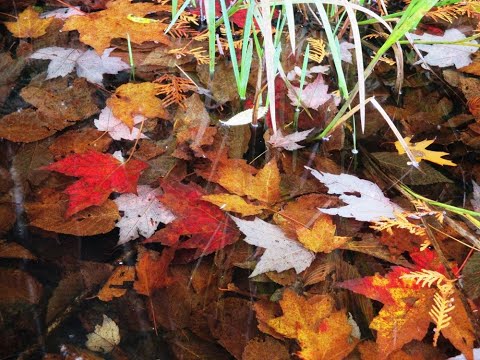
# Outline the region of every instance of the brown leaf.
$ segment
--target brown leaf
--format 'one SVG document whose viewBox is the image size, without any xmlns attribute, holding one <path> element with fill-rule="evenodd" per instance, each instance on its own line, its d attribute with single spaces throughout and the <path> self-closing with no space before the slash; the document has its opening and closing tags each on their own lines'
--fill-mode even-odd
<svg viewBox="0 0 480 360">
<path fill-rule="evenodd" d="M 242 360 L 263 360 L 267 359 L 272 360 L 290 360 L 290 355 L 287 346 L 279 341 L 267 336 L 263 341 L 261 338 L 255 338 L 250 340 L 246 345 L 244 351 L 242 355 Z"/>
<path fill-rule="evenodd" d="M 125 282 L 133 282 L 135 278 L 135 268 L 132 266 L 121 265 L 116 267 L 114 271 L 108 280 L 104 285 L 97 295 L 99 299 L 106 302 L 110 301 L 114 298 L 121 297 L 126 293 L 127 289 L 123 287 Z"/>
<path fill-rule="evenodd" d="M 95 129 L 88 128 L 77 130 L 71 130 L 56 138 L 53 143 L 49 147 L 49 149 L 55 157 L 62 157 L 76 153 L 77 154 L 84 153 L 90 150 L 95 150 L 101 152 L 105 152 L 113 141 L 113 139 L 108 136 L 102 136 L 102 133 Z"/>
<path fill-rule="evenodd" d="M 44 230 L 60 233 L 81 236 L 86 236 L 107 233 L 115 227 L 115 221 L 119 219 L 118 209 L 116 205 L 112 200 L 108 200 L 99 206 L 92 206 L 77 213 L 67 219 L 64 218 L 68 203 L 68 198 L 65 194 L 54 191 L 50 189 L 44 189 L 39 192 L 39 198 L 38 202 L 31 202 L 26 204 L 25 208 L 30 221 L 30 225 L 38 227 Z"/>
<path fill-rule="evenodd" d="M 14 258 L 30 260 L 36 260 L 36 256 L 35 256 L 28 250 L 22 246 L 14 242 L 8 242 L 5 240 L 0 240 L 0 258 Z M 0 215 L 1 211 L 0 209 Z M 1 220 L 1 215 L 0 216 Z"/>
<path fill-rule="evenodd" d="M 0 268 L 0 292 L 2 295 L 0 298 L 0 303 L 10 305 L 19 302 L 27 302 L 33 304 L 38 303 L 42 295 L 42 285 L 29 274 L 20 270 L 8 269 Z"/>
<path fill-rule="evenodd" d="M 45 139 L 47 140 L 23 145 L 15 155 L 12 164 L 12 171 L 17 176 L 19 181 L 26 192 L 28 188 L 26 183 L 36 186 L 43 182 L 48 177 L 49 172 L 45 170 L 40 170 L 41 167 L 49 164 L 53 161 L 53 157 L 48 147 L 51 143 L 50 139 Z"/>
<path fill-rule="evenodd" d="M 48 137 L 67 126 L 69 126 L 68 122 L 60 119 L 53 119 L 38 111 L 31 109 L 27 109 L 9 114 L 0 119 L 0 137 L 15 142 L 21 142 L 28 143 L 40 140 Z"/>
<path fill-rule="evenodd" d="M 58 314 L 68 306 L 74 299 L 77 296 L 84 290 L 84 286 L 82 282 L 82 277 L 79 272 L 75 272 L 66 275 L 58 284 L 48 302 L 46 320 L 47 324 L 50 324 Z"/>
</svg>

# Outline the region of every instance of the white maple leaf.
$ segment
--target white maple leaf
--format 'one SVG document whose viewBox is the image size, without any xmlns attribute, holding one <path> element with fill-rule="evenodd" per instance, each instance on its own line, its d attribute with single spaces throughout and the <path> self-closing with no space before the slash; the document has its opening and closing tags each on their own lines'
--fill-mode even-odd
<svg viewBox="0 0 480 360">
<path fill-rule="evenodd" d="M 63 20 L 65 20 L 71 16 L 82 16 L 86 14 L 80 10 L 80 7 L 76 6 L 77 7 L 61 8 L 54 10 L 45 12 L 40 15 L 40 18 L 47 18 L 54 17 Z"/>
<path fill-rule="evenodd" d="M 302 102 L 306 107 L 316 110 L 322 105 L 328 101 L 332 96 L 331 94 L 328 94 L 328 85 L 324 83 L 323 77 L 320 73 L 315 80 L 304 87 L 301 92 L 299 87 L 292 86 L 292 89 L 289 89 L 287 94 L 293 106 L 301 106 Z M 299 100 L 300 97 L 301 103 Z"/>
<path fill-rule="evenodd" d="M 269 142 L 273 147 L 278 148 L 282 147 L 283 148 L 290 151 L 296 150 L 305 147 L 296 143 L 305 140 L 308 136 L 314 129 L 311 129 L 303 131 L 299 132 L 295 132 L 291 134 L 284 136 L 281 133 L 281 131 L 278 131 L 270 137 Z"/>
<path fill-rule="evenodd" d="M 312 68 L 306 70 L 305 75 L 306 78 L 311 78 L 313 74 L 325 74 L 329 71 L 330 67 L 329 65 L 317 65 L 317 66 L 310 67 Z M 299 66 L 295 66 L 292 70 L 288 72 L 287 77 L 288 81 L 293 81 L 298 78 L 299 79 L 300 79 L 302 74 L 302 70 Z"/>
<path fill-rule="evenodd" d="M 253 221 L 247 221 L 231 216 L 233 220 L 242 232 L 247 236 L 244 241 L 252 245 L 262 247 L 266 249 L 251 275 L 251 277 L 270 271 L 282 272 L 293 267 L 298 274 L 303 271 L 311 264 L 315 257 L 313 253 L 306 249 L 299 243 L 288 238 L 278 226 L 266 222 L 256 217 Z"/>
<path fill-rule="evenodd" d="M 415 46 L 420 50 L 428 53 L 423 59 L 414 64 L 419 64 L 425 62 L 429 65 L 433 66 L 446 67 L 454 65 L 457 69 L 466 66 L 472 62 L 470 55 L 479 49 L 476 47 L 463 45 L 445 44 L 416 44 Z M 456 28 L 446 30 L 443 36 L 438 36 L 425 33 L 422 35 L 408 34 L 408 38 L 415 40 L 433 41 L 438 42 L 447 41 L 451 42 L 461 40 L 466 38 L 464 34 L 457 29 Z M 474 40 L 467 42 L 473 44 L 477 44 L 477 41 Z M 421 67 L 426 67 L 423 63 Z"/>
<path fill-rule="evenodd" d="M 139 185 L 137 188 L 137 195 L 128 193 L 120 196 L 114 200 L 120 211 L 125 212 L 116 226 L 120 228 L 120 235 L 118 245 L 120 245 L 137 238 L 141 235 L 146 238 L 151 237 L 158 227 L 159 223 L 167 224 L 173 221 L 175 217 L 157 198 L 160 190 L 154 189 L 146 185 Z"/>
<path fill-rule="evenodd" d="M 87 334 L 87 340 L 85 345 L 89 350 L 99 352 L 108 353 L 112 351 L 115 346 L 119 344 L 121 340 L 118 325 L 114 321 L 104 314 L 103 317 L 103 321 L 102 325 L 96 325 L 93 333 Z"/>
<path fill-rule="evenodd" d="M 78 76 L 86 78 L 90 82 L 102 85 L 103 74 L 116 74 L 119 72 L 130 68 L 130 66 L 117 57 L 109 57 L 114 48 L 109 48 L 104 51 L 101 57 L 93 50 L 88 50 L 84 52 L 74 49 L 58 47 L 48 47 L 39 50 L 30 56 L 30 58 L 37 59 L 51 60 L 47 70 L 47 80 L 58 77 L 62 77 L 73 71 L 76 66 Z"/>
<path fill-rule="evenodd" d="M 384 196 L 382 190 L 374 183 L 357 177 L 352 175 L 344 174 L 337 175 L 328 173 L 322 173 L 308 167 L 305 167 L 311 171 L 312 175 L 328 187 L 328 193 L 340 195 L 339 198 L 348 205 L 342 207 L 329 209 L 319 208 L 321 212 L 332 215 L 339 215 L 343 217 L 352 218 L 361 221 L 374 221 L 383 217 L 390 218 L 395 218 L 394 212 L 402 211 L 402 209 Z"/>
<path fill-rule="evenodd" d="M 352 55 L 350 51 L 348 50 L 356 48 L 355 47 L 355 45 L 346 41 L 342 41 L 340 44 L 340 50 L 341 60 L 348 63 L 352 64 L 353 62 Z"/>
<path fill-rule="evenodd" d="M 233 117 L 226 121 L 220 121 L 223 125 L 232 126 L 236 126 L 249 124 L 252 122 L 253 114 L 253 108 L 251 108 L 243 111 L 233 116 Z M 265 116 L 269 108 L 265 107 L 258 107 L 257 112 L 257 119 L 259 119 L 264 116 Z"/>
<path fill-rule="evenodd" d="M 101 112 L 98 119 L 94 119 L 94 124 L 98 130 L 103 131 L 107 131 L 111 137 L 115 140 L 119 140 L 123 139 L 128 140 L 135 140 L 138 138 L 147 138 L 138 128 L 134 127 L 130 130 L 128 126 L 120 120 L 115 117 L 109 107 L 105 107 Z M 138 124 L 147 119 L 141 115 L 134 116 L 134 125 Z"/>
</svg>

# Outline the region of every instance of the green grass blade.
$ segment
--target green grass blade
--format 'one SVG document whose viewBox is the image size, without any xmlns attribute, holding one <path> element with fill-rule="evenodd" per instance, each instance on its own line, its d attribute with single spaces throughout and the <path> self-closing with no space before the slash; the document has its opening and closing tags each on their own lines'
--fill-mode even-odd
<svg viewBox="0 0 480 360">
<path fill-rule="evenodd" d="M 220 0 L 221 7 L 227 39 L 228 42 L 230 55 L 233 69 L 237 87 L 237 91 L 240 92 L 241 83 L 240 82 L 240 73 L 237 60 L 232 33 L 228 16 L 227 6 L 226 8 L 225 0 Z"/>
<path fill-rule="evenodd" d="M 216 42 L 215 5 L 215 0 L 208 0 L 203 3 L 208 6 L 206 10 L 207 16 L 206 18 L 207 22 L 208 31 L 209 47 L 209 68 L 210 78 L 213 78 L 215 64 Z"/>
</svg>

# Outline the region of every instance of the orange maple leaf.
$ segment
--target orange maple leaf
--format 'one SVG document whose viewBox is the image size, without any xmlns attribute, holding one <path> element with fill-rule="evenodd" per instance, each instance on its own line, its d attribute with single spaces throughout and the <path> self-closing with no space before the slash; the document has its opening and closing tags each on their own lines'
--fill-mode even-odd
<svg viewBox="0 0 480 360">
<path fill-rule="evenodd" d="M 135 268 L 132 266 L 120 265 L 114 270 L 112 274 L 108 280 L 104 285 L 97 295 L 99 299 L 106 302 L 110 301 L 114 298 L 123 296 L 126 292 L 128 288 L 122 287 L 124 283 L 133 281 L 135 278 Z"/>
<path fill-rule="evenodd" d="M 19 14 L 16 22 L 3 22 L 7 28 L 15 37 L 20 38 L 36 38 L 41 36 L 45 34 L 48 27 L 52 22 L 54 18 L 43 19 L 39 18 L 39 14 L 31 7 L 26 8 L 23 12 Z"/>
<path fill-rule="evenodd" d="M 167 269 L 174 256 L 175 252 L 174 248 L 164 248 L 160 256 L 158 252 L 139 247 L 138 258 L 136 266 L 137 279 L 134 284 L 134 289 L 140 294 L 145 295 L 150 297 L 155 290 L 167 286 L 173 282 L 173 278 L 167 275 Z"/>
<path fill-rule="evenodd" d="M 333 304 L 334 300 L 328 295 L 316 295 L 308 298 L 298 295 L 292 290 L 286 289 L 280 302 L 281 307 L 284 315 L 268 321 L 268 325 L 272 327 L 275 331 L 289 338 L 293 338 L 297 340 L 301 347 L 301 351 L 296 354 L 302 359 L 309 360 L 316 360 L 329 359 L 327 360 L 343 359 L 353 350 L 359 340 L 352 333 L 352 327 L 348 321 L 345 311 L 335 311 Z"/>
<path fill-rule="evenodd" d="M 132 129 L 134 124 L 134 117 L 139 115 L 148 118 L 153 118 L 158 117 L 164 119 L 168 119 L 168 114 L 164 108 L 162 101 L 156 97 L 157 91 L 157 85 L 150 82 L 138 83 L 140 84 L 129 83 L 119 86 L 111 97 L 107 101 L 107 106 L 110 107 L 115 117 L 120 120 Z"/>
<path fill-rule="evenodd" d="M 170 44 L 169 38 L 163 33 L 167 26 L 160 22 L 156 22 L 140 23 L 129 20 L 128 16 L 131 14 L 138 17 L 142 17 L 148 14 L 164 11 L 170 11 L 170 6 L 147 3 L 133 3 L 129 0 L 112 0 L 107 3 L 107 9 L 102 11 L 96 12 L 81 16 L 73 16 L 67 19 L 62 30 L 67 31 L 77 30 L 80 34 L 80 40 L 84 43 L 94 48 L 98 54 L 102 54 L 105 49 L 109 47 L 112 39 L 117 38 L 127 38 L 127 33 L 130 37 L 130 40 L 135 43 L 140 44 L 147 41 L 156 41 L 168 45 Z"/>
</svg>

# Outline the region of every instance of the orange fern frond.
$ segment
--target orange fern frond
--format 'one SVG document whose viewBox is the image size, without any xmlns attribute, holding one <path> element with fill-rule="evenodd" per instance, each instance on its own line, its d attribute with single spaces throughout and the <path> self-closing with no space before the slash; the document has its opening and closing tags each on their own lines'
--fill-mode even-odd
<svg viewBox="0 0 480 360">
<path fill-rule="evenodd" d="M 321 63 L 325 57 L 327 53 L 326 50 L 326 46 L 325 42 L 321 39 L 312 38 L 308 38 L 307 40 L 310 45 L 310 50 L 309 59 L 318 63 Z"/>
<path fill-rule="evenodd" d="M 162 101 L 165 107 L 175 103 L 183 107 L 183 102 L 187 96 L 187 92 L 194 90 L 196 87 L 194 83 L 189 79 L 183 78 L 168 74 L 167 73 L 154 81 L 159 84 L 157 86 L 159 96 L 160 95 L 165 95 L 165 97 Z"/>
<path fill-rule="evenodd" d="M 453 297 L 452 297 L 454 289 L 452 283 L 447 283 L 438 286 L 438 292 L 435 293 L 434 298 L 434 304 L 429 312 L 429 314 L 436 326 L 434 330 L 433 346 L 437 346 L 438 339 L 441 331 L 449 326 L 452 318 L 449 314 L 455 307 L 453 304 Z"/>
<path fill-rule="evenodd" d="M 395 218 L 393 219 L 386 218 L 382 218 L 378 220 L 373 222 L 373 223 L 370 227 L 377 231 L 381 231 L 386 230 L 390 234 L 392 234 L 392 228 L 396 227 L 408 230 L 412 234 L 416 235 L 421 236 L 425 235 L 425 229 L 421 226 L 413 223 L 408 220 L 408 217 L 413 214 L 406 212 L 402 213 L 395 213 Z"/>
</svg>

